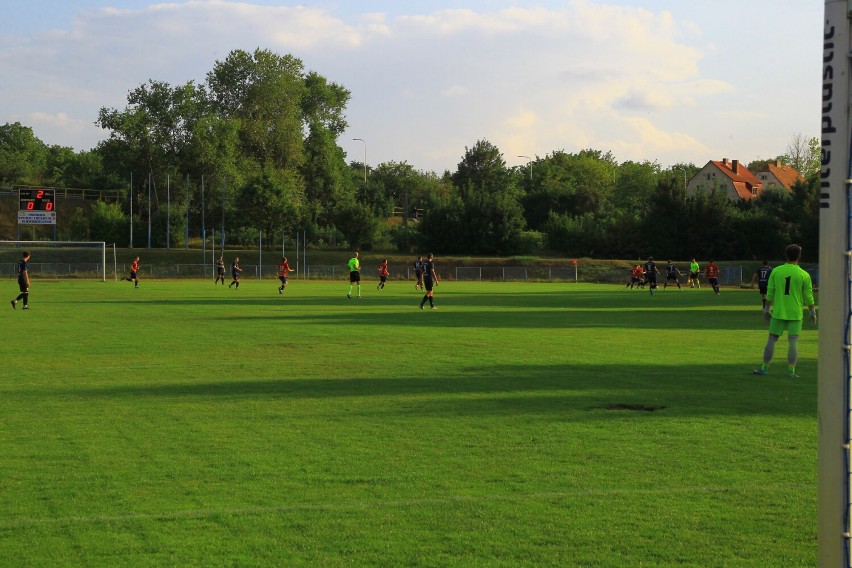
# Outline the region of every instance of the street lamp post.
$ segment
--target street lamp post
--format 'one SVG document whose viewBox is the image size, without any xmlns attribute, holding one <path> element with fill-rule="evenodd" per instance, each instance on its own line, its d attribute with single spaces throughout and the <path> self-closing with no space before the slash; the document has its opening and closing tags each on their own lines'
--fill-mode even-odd
<svg viewBox="0 0 852 568">
<path fill-rule="evenodd" d="M 527 160 L 529 165 L 530 175 L 530 179 L 532 182 L 532 160 L 533 159 L 528 156 L 522 155 L 518 155 L 519 158 L 523 158 Z"/>
<path fill-rule="evenodd" d="M 367 144 L 365 140 L 361 138 L 353 138 L 354 141 L 361 141 L 364 145 L 364 181 L 366 184 L 367 178 Z"/>
</svg>

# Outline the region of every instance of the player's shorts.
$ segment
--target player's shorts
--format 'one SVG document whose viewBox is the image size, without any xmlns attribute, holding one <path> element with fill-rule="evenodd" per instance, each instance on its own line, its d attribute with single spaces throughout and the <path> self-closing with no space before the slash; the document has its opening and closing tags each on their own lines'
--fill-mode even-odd
<svg viewBox="0 0 852 568">
<path fill-rule="evenodd" d="M 797 336 L 801 334 L 803 324 L 803 320 L 787 320 L 777 319 L 773 317 L 770 321 L 769 328 L 769 333 L 780 337 L 786 329 L 789 336 Z"/>
<path fill-rule="evenodd" d="M 27 284 L 25 280 L 19 279 L 18 281 L 20 293 L 26 293 L 28 292 L 28 288 Z"/>
<path fill-rule="evenodd" d="M 427 291 L 432 291 L 433 289 L 433 280 L 430 278 L 425 278 L 423 283 L 426 290 Z"/>
<path fill-rule="evenodd" d="M 279 279 L 282 283 L 284 285 L 288 284 L 287 283 L 287 278 L 288 277 L 279 275 Z"/>
<path fill-rule="evenodd" d="M 224 279 L 225 274 L 225 270 L 223 269 L 218 269 L 217 272 L 218 276 L 223 277 Z"/>
<path fill-rule="evenodd" d="M 690 278 L 694 280 L 696 280 L 699 278 L 699 274 L 696 272 L 691 272 L 690 274 Z"/>
<path fill-rule="evenodd" d="M 130 278 L 131 280 L 139 278 L 136 271 L 131 271 L 130 274 Z"/>
<path fill-rule="evenodd" d="M 240 275 L 241 274 L 237 271 L 232 271 L 232 277 L 234 280 L 238 280 Z"/>
<path fill-rule="evenodd" d="M 360 283 L 360 271 L 351 271 L 350 274 L 350 283 Z"/>
<path fill-rule="evenodd" d="M 768 284 L 760 284 L 759 282 L 758 287 L 759 293 L 762 295 L 766 295 L 768 291 Z"/>
<path fill-rule="evenodd" d="M 712 287 L 713 286 L 718 286 L 718 278 L 714 278 L 708 278 L 708 280 Z"/>
<path fill-rule="evenodd" d="M 668 273 L 666 277 L 666 280 L 669 281 L 677 281 L 678 279 L 677 274 L 675 273 Z"/>
<path fill-rule="evenodd" d="M 633 277 L 632 279 L 631 277 L 631 283 L 641 283 L 643 282 L 642 278 Z"/>
<path fill-rule="evenodd" d="M 646 277 L 646 282 L 652 284 L 656 284 L 657 281 L 656 274 L 652 274 L 647 276 Z"/>
<path fill-rule="evenodd" d="M 422 275 L 423 275 L 422 271 L 415 271 L 415 275 L 417 280 L 419 281 L 422 279 Z"/>
<path fill-rule="evenodd" d="M 381 283 L 385 283 L 387 280 L 387 276 L 385 275 L 381 275 L 380 277 L 380 281 Z"/>
</svg>

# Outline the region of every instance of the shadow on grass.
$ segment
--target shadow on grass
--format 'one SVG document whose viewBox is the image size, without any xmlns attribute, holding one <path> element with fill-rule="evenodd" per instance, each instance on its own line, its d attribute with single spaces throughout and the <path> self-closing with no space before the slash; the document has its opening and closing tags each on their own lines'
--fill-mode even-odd
<svg viewBox="0 0 852 568">
<path fill-rule="evenodd" d="M 410 377 L 327 379 L 290 378 L 282 379 L 157 383 L 73 388 L 49 391 L 11 392 L 36 396 L 66 396 L 96 399 L 136 399 L 142 404 L 145 397 L 181 399 L 251 398 L 321 400 L 336 404 L 343 398 L 354 404 L 349 411 L 369 415 L 407 415 L 428 416 L 457 415 L 564 415 L 568 419 L 576 419 L 578 411 L 609 415 L 640 414 L 649 416 L 770 415 L 816 416 L 816 377 L 790 380 L 782 370 L 763 377 L 751 375 L 751 368 L 731 365 L 715 365 L 702 371 L 659 365 L 502 365 L 461 369 L 455 377 Z"/>
</svg>

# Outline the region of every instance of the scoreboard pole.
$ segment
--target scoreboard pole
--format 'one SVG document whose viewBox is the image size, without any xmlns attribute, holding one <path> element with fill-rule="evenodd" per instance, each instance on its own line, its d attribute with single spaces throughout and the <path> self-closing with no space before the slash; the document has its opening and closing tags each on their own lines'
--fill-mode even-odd
<svg viewBox="0 0 852 568">
<path fill-rule="evenodd" d="M 819 289 L 821 311 L 818 363 L 818 563 L 821 568 L 850 568 L 850 552 L 850 370 L 850 283 L 852 279 L 852 264 L 850 254 L 850 186 L 852 182 L 850 168 L 850 61 L 850 0 L 825 0 L 822 71 L 821 132 Z"/>
</svg>

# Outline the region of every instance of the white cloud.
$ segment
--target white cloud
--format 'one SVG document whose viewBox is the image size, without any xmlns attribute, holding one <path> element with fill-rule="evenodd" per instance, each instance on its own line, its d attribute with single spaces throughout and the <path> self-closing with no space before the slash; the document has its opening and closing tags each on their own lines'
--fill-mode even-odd
<svg viewBox="0 0 852 568">
<path fill-rule="evenodd" d="M 104 8 L 81 11 L 65 27 L 22 37 L 0 38 L 0 121 L 38 121 L 38 133 L 48 144 L 61 143 L 87 150 L 106 134 L 93 126 L 99 106 L 124 107 L 127 92 L 151 78 L 177 84 L 190 80 L 203 81 L 205 74 L 233 49 L 265 48 L 299 57 L 307 67 L 352 90 L 348 114 L 351 129 L 340 138 L 344 149 L 357 156 L 362 149 L 346 146 L 351 137 L 368 139 L 370 163 L 395 160 L 438 171 L 455 166 L 467 146 L 484 137 L 500 147 L 510 163 L 517 154 L 544 155 L 559 148 L 569 151 L 590 147 L 613 151 L 617 158 L 706 162 L 708 147 L 723 147 L 718 117 L 748 116 L 760 130 L 767 98 L 793 94 L 762 91 L 758 97 L 745 96 L 755 89 L 713 58 L 726 56 L 708 47 L 708 38 L 729 50 L 731 42 L 702 17 L 678 18 L 675 8 L 659 11 L 588 0 L 573 0 L 557 8 L 524 5 L 486 11 L 467 9 L 429 9 L 427 3 L 394 7 L 394 12 L 373 11 L 339 16 L 340 8 L 305 5 L 273 6 L 220 0 L 155 3 L 139 9 Z M 758 70 L 757 48 L 748 47 L 736 67 Z M 808 131 L 791 126 L 791 116 L 784 116 L 788 129 Z M 738 133 L 737 142 L 744 144 L 748 134 Z"/>
</svg>

